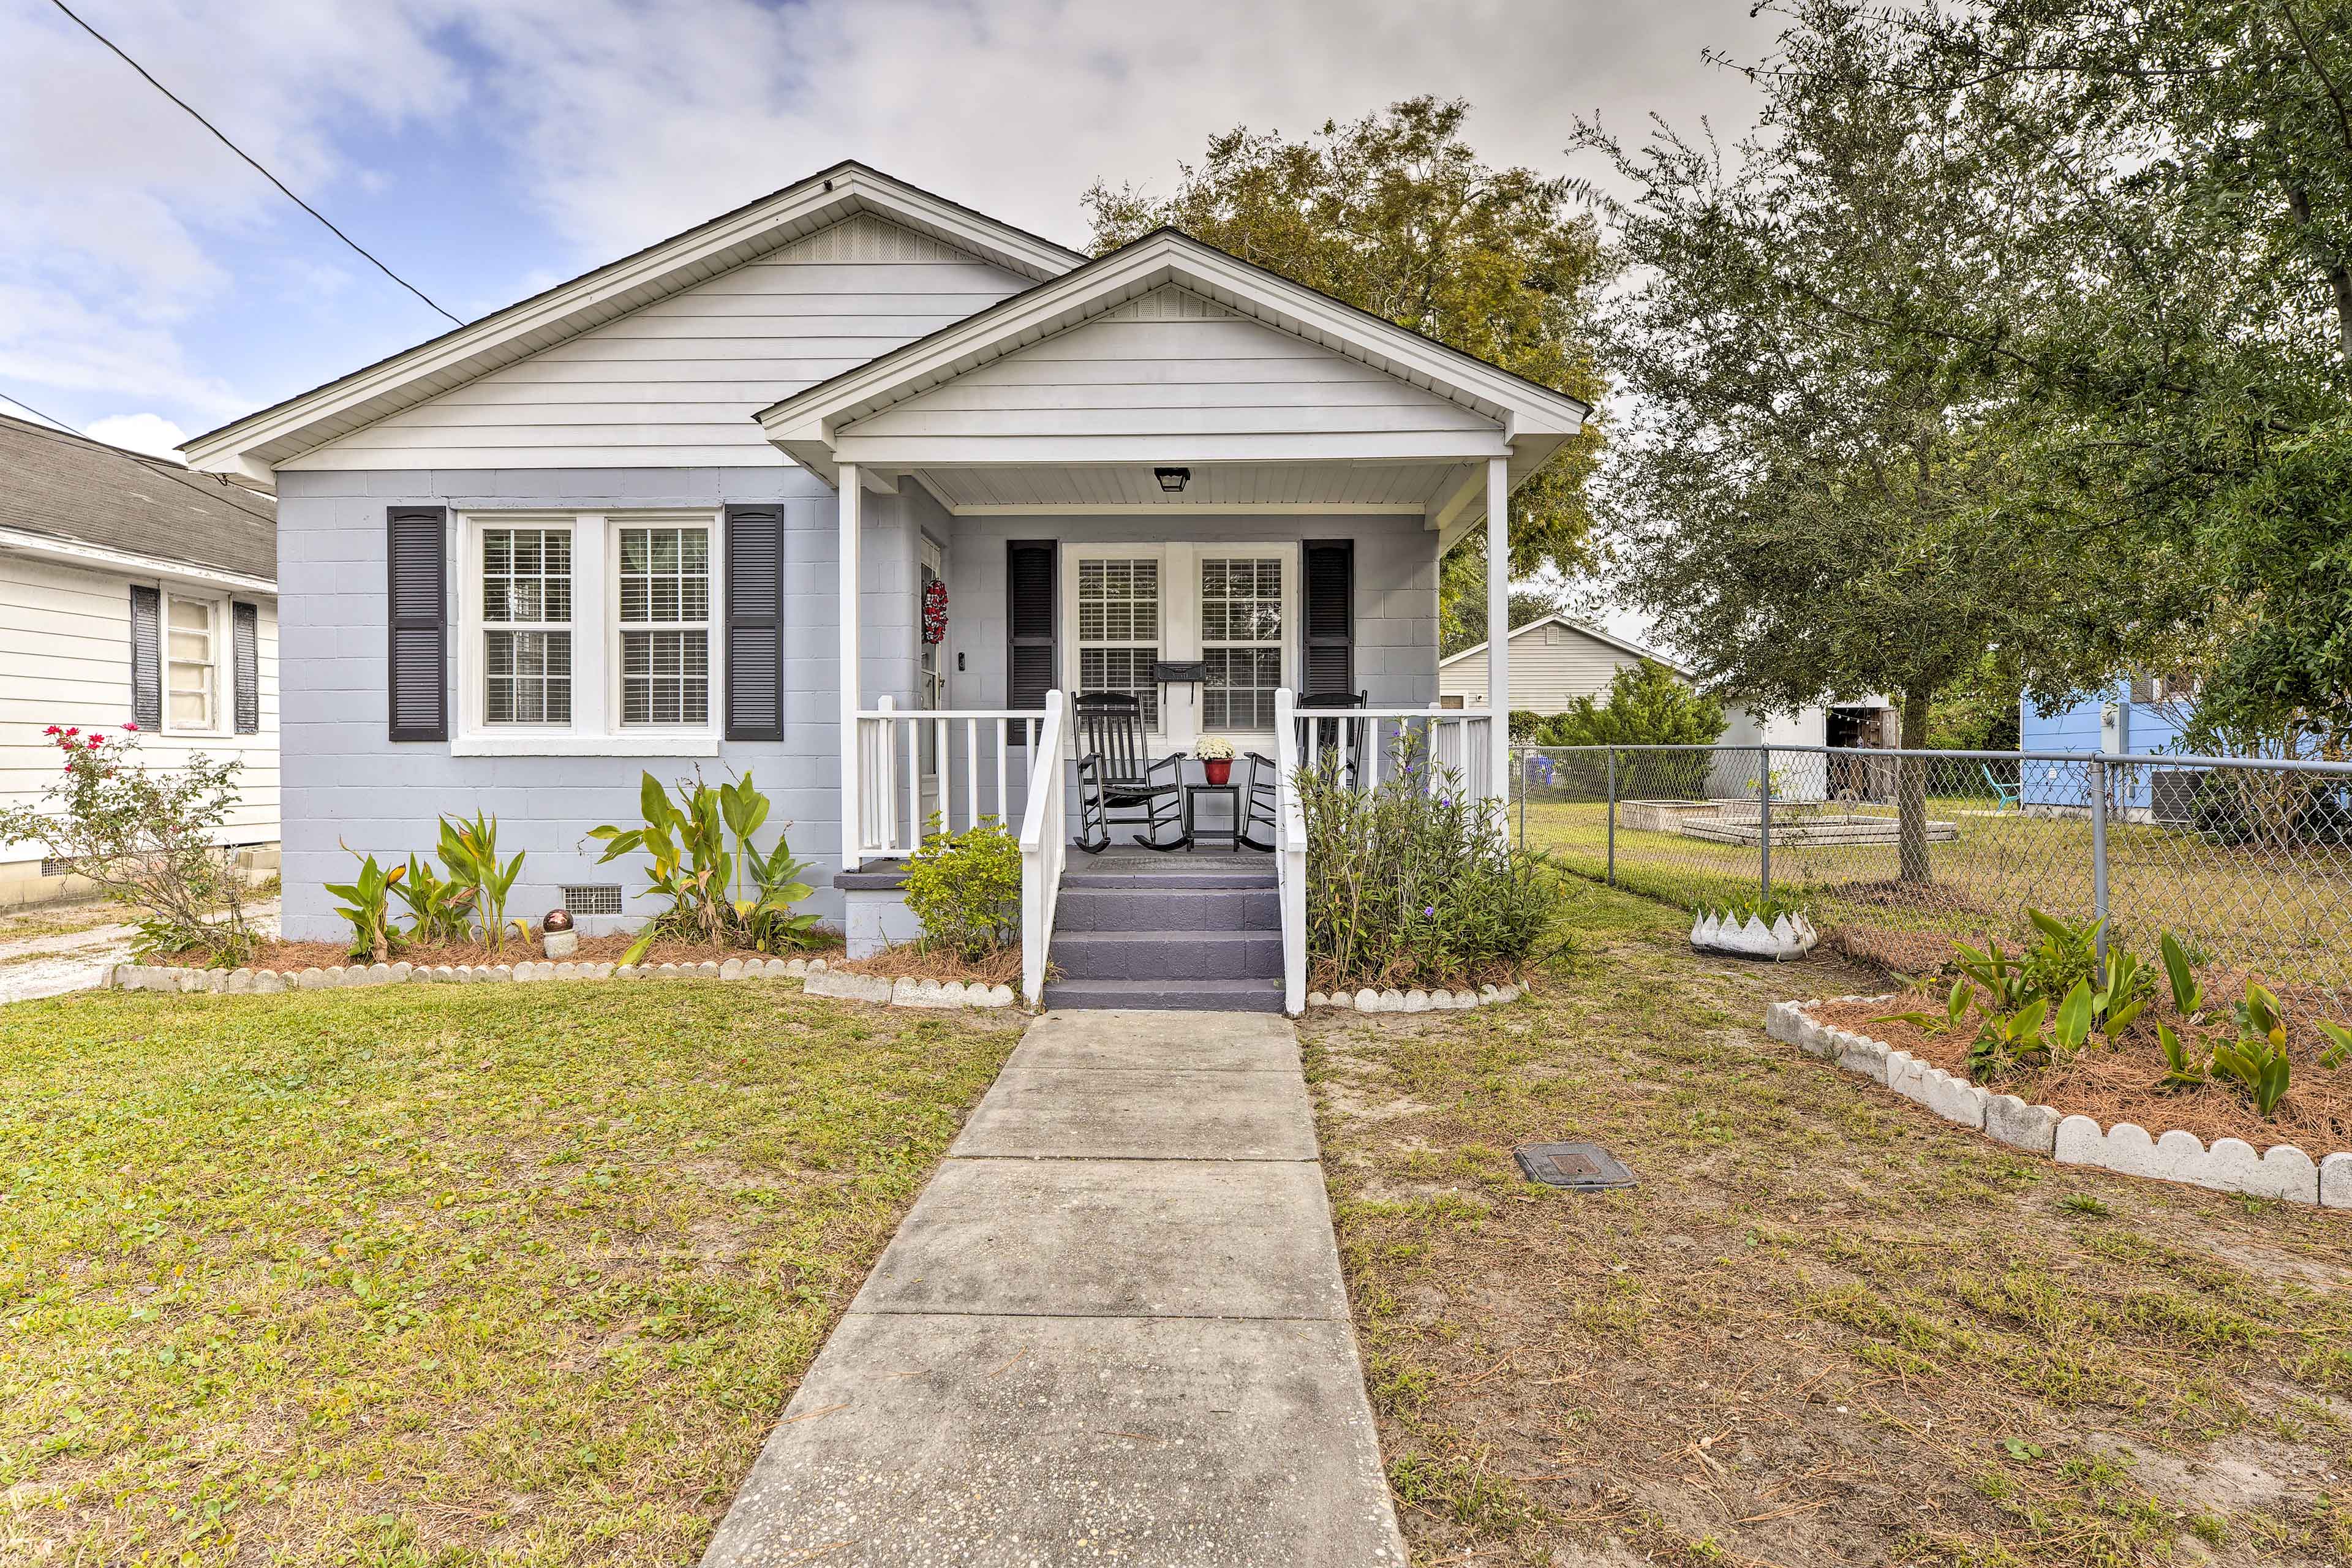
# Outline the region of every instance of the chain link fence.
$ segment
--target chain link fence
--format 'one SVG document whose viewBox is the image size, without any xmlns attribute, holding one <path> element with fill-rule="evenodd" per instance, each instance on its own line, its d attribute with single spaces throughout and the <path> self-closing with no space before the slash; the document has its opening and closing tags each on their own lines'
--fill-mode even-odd
<svg viewBox="0 0 2352 1568">
<path fill-rule="evenodd" d="M 2283 990 L 2323 993 L 2337 1006 L 2352 1000 L 2352 766 L 2133 754 L 1928 752 L 1774 746 L 1525 748 L 1514 752 L 1514 833 L 1571 871 L 1691 908 L 1737 893 L 1778 892 L 1802 901 L 1832 946 L 1897 972 L 1924 973 L 1946 962 L 1955 941 L 1998 940 L 2012 950 L 2029 942 L 2028 907 L 2076 921 L 2104 914 L 2109 936 L 2151 956 L 2159 932 L 2170 931 L 2221 965 Z"/>
</svg>

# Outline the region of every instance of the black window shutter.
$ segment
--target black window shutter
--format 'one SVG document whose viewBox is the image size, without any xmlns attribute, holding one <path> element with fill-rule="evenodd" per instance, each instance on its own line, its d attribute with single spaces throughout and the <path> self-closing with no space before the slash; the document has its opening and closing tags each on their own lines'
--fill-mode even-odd
<svg viewBox="0 0 2352 1568">
<path fill-rule="evenodd" d="M 250 603 L 236 602 L 232 604 L 234 684 L 234 731 L 239 734 L 257 734 L 259 731 L 259 699 L 257 606 Z"/>
<path fill-rule="evenodd" d="M 1042 710 L 1047 692 L 1056 685 L 1055 634 L 1057 544 L 1051 541 L 1010 541 L 1007 547 L 1006 619 L 1008 632 L 1007 706 L 1014 710 Z"/>
<path fill-rule="evenodd" d="M 162 729 L 161 627 L 161 594 L 158 588 L 133 585 L 130 590 L 132 720 L 142 730 L 152 731 Z"/>
<path fill-rule="evenodd" d="M 726 739 L 737 741 L 780 741 L 783 738 L 782 598 L 783 509 L 779 506 L 730 506 L 726 510 Z"/>
<path fill-rule="evenodd" d="M 1352 541 L 1306 542 L 1303 546 L 1305 639 L 1302 697 L 1352 696 L 1356 689 L 1353 667 Z"/>
<path fill-rule="evenodd" d="M 396 742 L 447 740 L 447 574 L 445 509 L 436 507 L 395 507 L 388 510 L 388 658 L 389 739 Z"/>
</svg>

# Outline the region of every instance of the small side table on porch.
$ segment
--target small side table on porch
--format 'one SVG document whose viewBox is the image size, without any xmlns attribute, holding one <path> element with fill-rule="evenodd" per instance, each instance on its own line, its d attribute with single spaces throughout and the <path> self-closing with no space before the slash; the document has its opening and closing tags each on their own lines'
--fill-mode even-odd
<svg viewBox="0 0 2352 1568">
<path fill-rule="evenodd" d="M 1238 853 L 1241 847 L 1241 784 L 1214 784 L 1202 783 L 1184 784 L 1183 826 L 1186 837 L 1196 842 L 1202 838 L 1222 838 L 1227 841 L 1232 852 Z M 1195 804 L 1202 795 L 1222 795 L 1227 798 L 1232 809 L 1230 826 L 1223 829 L 1201 830 L 1195 825 Z"/>
</svg>

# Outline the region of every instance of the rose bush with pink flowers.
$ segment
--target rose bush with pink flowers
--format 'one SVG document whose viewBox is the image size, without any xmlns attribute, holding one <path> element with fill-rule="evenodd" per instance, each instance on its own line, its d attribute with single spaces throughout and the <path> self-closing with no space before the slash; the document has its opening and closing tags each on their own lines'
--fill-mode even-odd
<svg viewBox="0 0 2352 1568">
<path fill-rule="evenodd" d="M 38 843 L 114 900 L 139 911 L 140 956 L 199 949 L 215 966 L 233 966 L 249 956 L 255 942 L 241 905 L 243 887 L 230 849 L 217 841 L 238 796 L 236 782 L 242 762 L 193 755 L 168 767 L 150 767 L 142 755 L 138 726 L 127 723 L 115 734 L 51 724 L 44 732 L 59 753 L 60 769 L 34 805 L 0 809 L 0 842 Z"/>
</svg>

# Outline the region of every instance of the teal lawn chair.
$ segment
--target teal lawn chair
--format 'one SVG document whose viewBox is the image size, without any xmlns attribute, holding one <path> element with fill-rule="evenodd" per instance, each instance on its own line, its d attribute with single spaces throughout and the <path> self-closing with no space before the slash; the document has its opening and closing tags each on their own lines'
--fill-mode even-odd
<svg viewBox="0 0 2352 1568">
<path fill-rule="evenodd" d="M 1993 772 L 1989 764 L 1980 764 L 1980 771 L 1986 783 L 1997 798 L 1996 811 L 2021 810 L 2021 785 L 2003 784 Z"/>
</svg>

